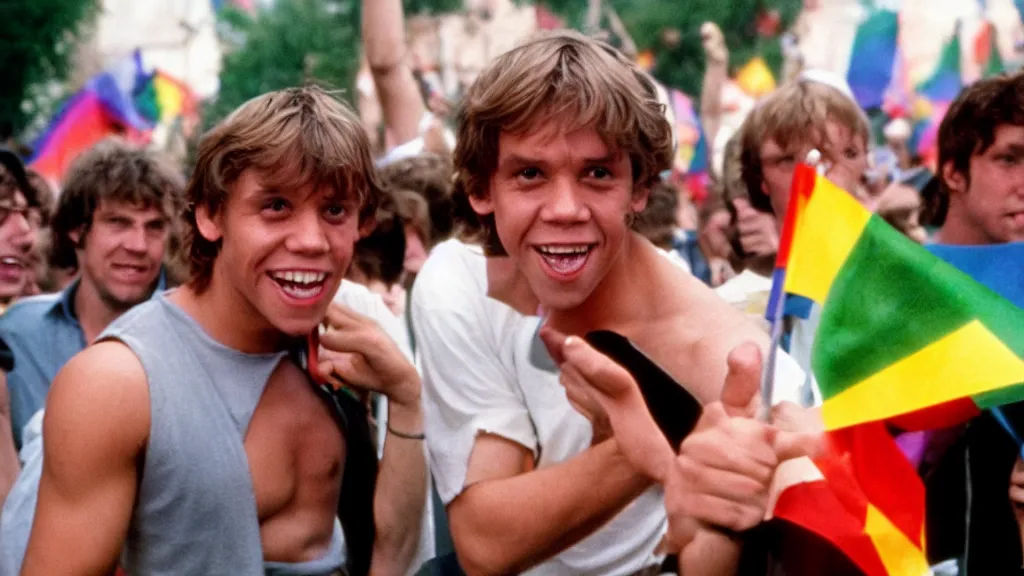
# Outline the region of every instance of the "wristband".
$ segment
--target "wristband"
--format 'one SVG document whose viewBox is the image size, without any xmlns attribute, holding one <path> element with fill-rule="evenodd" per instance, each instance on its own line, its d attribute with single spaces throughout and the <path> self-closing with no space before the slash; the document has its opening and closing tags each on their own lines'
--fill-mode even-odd
<svg viewBox="0 0 1024 576">
<path fill-rule="evenodd" d="M 400 438 L 411 440 L 425 440 L 425 433 L 411 434 L 398 431 L 391 427 L 389 422 L 387 426 L 387 432 L 396 436 Z"/>
</svg>

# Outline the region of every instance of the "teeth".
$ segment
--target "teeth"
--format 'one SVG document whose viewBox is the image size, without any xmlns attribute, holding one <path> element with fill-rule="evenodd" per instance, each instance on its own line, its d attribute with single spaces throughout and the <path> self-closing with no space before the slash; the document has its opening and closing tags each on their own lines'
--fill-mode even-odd
<svg viewBox="0 0 1024 576">
<path fill-rule="evenodd" d="M 322 272 L 285 271 L 281 272 L 276 272 L 272 274 L 275 279 L 294 284 L 306 284 L 308 285 L 321 283 L 326 277 L 326 273 Z"/>
<path fill-rule="evenodd" d="M 4 257 L 0 259 L 0 263 L 10 265 L 21 265 L 21 261 L 16 258 L 12 257 Z"/>
<path fill-rule="evenodd" d="M 539 249 L 542 253 L 553 255 L 574 255 L 587 253 L 590 249 L 589 245 L 570 246 L 562 245 L 556 246 L 540 246 Z"/>
</svg>

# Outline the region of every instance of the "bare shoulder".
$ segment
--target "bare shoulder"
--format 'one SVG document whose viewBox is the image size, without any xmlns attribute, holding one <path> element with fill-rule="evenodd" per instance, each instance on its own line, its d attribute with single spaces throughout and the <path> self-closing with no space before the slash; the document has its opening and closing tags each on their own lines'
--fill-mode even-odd
<svg viewBox="0 0 1024 576">
<path fill-rule="evenodd" d="M 47 400 L 44 421 L 44 440 L 47 452 L 47 461 L 51 460 L 51 455 L 72 455 L 82 450 L 97 457 L 125 456 L 138 453 L 144 446 L 148 437 L 150 418 L 148 385 L 144 369 L 136 355 L 124 344 L 112 341 L 94 344 L 73 357 L 58 373 L 54 380 Z"/>
</svg>

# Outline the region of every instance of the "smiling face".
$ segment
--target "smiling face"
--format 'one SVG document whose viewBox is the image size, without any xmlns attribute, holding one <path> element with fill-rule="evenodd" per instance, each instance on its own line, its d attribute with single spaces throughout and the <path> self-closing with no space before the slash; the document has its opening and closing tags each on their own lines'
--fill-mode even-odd
<svg viewBox="0 0 1024 576">
<path fill-rule="evenodd" d="M 211 287 L 218 284 L 241 297 L 265 322 L 280 332 L 291 335 L 306 335 L 320 323 L 351 261 L 354 245 L 359 237 L 358 204 L 329 186 L 315 187 L 311 184 L 288 190 L 271 188 L 263 184 L 260 173 L 253 168 L 241 173 L 220 210 L 212 216 L 204 209 L 197 209 L 197 224 L 201 235 L 210 242 L 222 241 L 214 266 Z"/>
<path fill-rule="evenodd" d="M 996 128 L 994 142 L 986 151 L 971 155 L 969 163 L 969 175 L 955 170 L 951 161 L 943 167 L 943 178 L 950 192 L 949 209 L 942 235 L 944 241 L 962 244 L 991 244 L 1024 241 L 1024 126 L 1004 125 Z"/>
<path fill-rule="evenodd" d="M 487 197 L 471 199 L 475 211 L 481 215 L 493 213 L 497 232 L 506 251 L 517 264 L 542 306 L 549 310 L 564 310 L 579 306 L 589 297 L 618 259 L 630 233 L 627 216 L 644 208 L 647 196 L 645 191 L 634 192 L 631 164 L 628 156 L 609 147 L 593 128 L 566 132 L 556 125 L 548 124 L 524 134 L 502 133 L 499 139 L 497 168 L 491 178 Z"/>
<path fill-rule="evenodd" d="M 30 253 L 35 242 L 38 228 L 31 225 L 31 208 L 27 207 L 26 199 L 20 191 L 15 191 L 10 198 L 0 201 L 0 301 L 6 301 L 19 295 L 27 282 Z"/>
<path fill-rule="evenodd" d="M 112 310 L 125 310 L 149 298 L 157 282 L 168 238 L 168 219 L 158 208 L 150 206 L 144 208 L 120 202 L 101 199 L 99 205 L 93 214 L 92 222 L 83 239 L 73 232 L 73 239 L 80 246 L 76 251 L 82 274 L 82 283 L 87 284 Z"/>
</svg>

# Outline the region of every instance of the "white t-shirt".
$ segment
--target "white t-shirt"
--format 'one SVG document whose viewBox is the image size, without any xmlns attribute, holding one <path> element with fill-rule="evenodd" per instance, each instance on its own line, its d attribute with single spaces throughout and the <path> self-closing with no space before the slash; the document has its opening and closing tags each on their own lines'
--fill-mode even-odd
<svg viewBox="0 0 1024 576">
<path fill-rule="evenodd" d="M 529 360 L 540 318 L 520 314 L 505 304 L 487 296 L 486 260 L 479 248 L 451 240 L 436 246 L 419 274 L 413 291 L 411 311 L 424 381 L 426 431 L 432 471 L 442 500 L 448 504 L 464 490 L 468 462 L 477 434 L 485 432 L 507 438 L 531 450 L 540 468 L 565 461 L 589 448 L 593 434 L 590 422 L 571 407 L 556 374 L 536 367 Z M 629 574 L 662 560 L 654 553 L 667 527 L 661 487 L 654 487 L 645 492 L 604 526 L 575 545 L 527 572 L 534 575 L 600 574 L 605 575 Z M 776 399 L 795 399 L 805 377 L 788 356 L 779 354 Z"/>
</svg>

